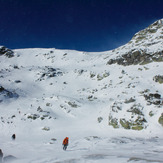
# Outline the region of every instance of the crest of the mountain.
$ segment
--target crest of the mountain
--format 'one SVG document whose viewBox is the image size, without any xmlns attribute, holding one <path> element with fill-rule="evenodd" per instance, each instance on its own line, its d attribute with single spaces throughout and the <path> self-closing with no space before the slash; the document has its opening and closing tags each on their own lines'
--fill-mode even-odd
<svg viewBox="0 0 163 163">
<path fill-rule="evenodd" d="M 162 62 L 163 60 L 163 19 L 162 19 L 155 22 L 145 29 L 135 34 L 134 36 L 129 43 L 114 50 L 115 53 L 116 51 L 116 57 L 112 58 L 107 62 L 108 65 L 112 64 L 117 63 L 117 64 L 126 66 L 129 65 L 143 64 L 147 64 L 154 61 L 157 62 Z"/>
</svg>

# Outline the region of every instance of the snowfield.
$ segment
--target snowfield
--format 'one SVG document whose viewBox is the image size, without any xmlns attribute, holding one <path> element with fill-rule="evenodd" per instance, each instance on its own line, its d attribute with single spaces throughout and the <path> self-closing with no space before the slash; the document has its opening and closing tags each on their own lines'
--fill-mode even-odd
<svg viewBox="0 0 163 163">
<path fill-rule="evenodd" d="M 10 58 L 4 55 L 0 55 L 0 147 L 4 155 L 4 162 L 23 163 L 106 163 L 110 162 L 115 163 L 139 162 L 141 163 L 152 162 L 156 163 L 163 162 L 163 126 L 162 117 L 163 109 L 163 84 L 156 81 L 156 76 L 163 76 L 163 61 L 125 66 L 117 64 L 107 65 L 108 61 L 128 52 L 131 48 L 138 49 L 143 49 L 139 45 L 135 45 L 134 39 L 132 42 L 112 51 L 94 53 L 80 52 L 72 50 L 44 49 L 17 49 L 13 50 L 14 56 Z M 157 39 L 152 52 L 153 45 L 146 47 L 151 54 L 163 50 L 160 46 L 163 44 L 162 40 L 162 27 L 149 36 Z M 62 142 L 65 137 L 69 137 L 69 145 L 67 151 L 63 151 L 62 146 Z M 5 156 L 13 155 L 10 161 L 5 161 Z M 15 132 L 17 140 L 12 140 L 11 137 Z"/>
</svg>

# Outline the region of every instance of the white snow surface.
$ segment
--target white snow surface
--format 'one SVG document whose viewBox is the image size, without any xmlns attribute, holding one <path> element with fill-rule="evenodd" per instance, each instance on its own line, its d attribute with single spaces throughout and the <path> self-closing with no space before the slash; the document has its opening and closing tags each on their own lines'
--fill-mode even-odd
<svg viewBox="0 0 163 163">
<path fill-rule="evenodd" d="M 110 162 L 115 163 L 138 162 L 142 163 L 151 162 L 163 162 L 163 127 L 158 122 L 159 117 L 163 112 L 163 107 L 158 107 L 154 105 L 148 105 L 141 92 L 148 89 L 152 93 L 157 92 L 163 96 L 163 86 L 152 79 L 156 75 L 163 75 L 163 62 L 155 62 L 145 65 L 140 65 L 122 66 L 115 64 L 111 65 L 107 65 L 107 61 L 114 56 L 117 56 L 116 52 L 111 51 L 98 53 L 94 53 L 80 52 L 71 50 L 43 49 L 20 49 L 14 50 L 15 56 L 11 58 L 4 56 L 0 56 L 0 85 L 9 91 L 14 92 L 20 97 L 14 96 L 10 98 L 7 96 L 0 96 L 0 146 L 5 156 L 11 155 L 17 158 L 13 163 L 106 163 Z M 108 119 L 112 106 L 116 101 L 121 103 L 122 109 L 116 116 L 128 119 L 129 115 L 126 111 L 131 104 L 124 104 L 123 102 L 131 97 L 136 99 L 136 103 L 142 105 L 145 117 L 148 122 L 145 129 L 140 131 L 132 130 L 127 130 L 121 127 L 116 129 L 108 125 Z M 63 151 L 62 146 L 62 142 L 65 137 L 69 137 L 69 145 L 67 151 Z M 12 133 L 16 133 L 16 141 L 11 139 Z M 34 114 L 39 116 L 34 120 L 29 117 Z M 151 110 L 155 115 L 151 117 L 148 115 Z M 97 121 L 100 116 L 102 118 L 101 122 Z M 102 79 L 98 80 L 101 75 Z M 128 48 L 126 44 L 126 52 Z"/>
</svg>

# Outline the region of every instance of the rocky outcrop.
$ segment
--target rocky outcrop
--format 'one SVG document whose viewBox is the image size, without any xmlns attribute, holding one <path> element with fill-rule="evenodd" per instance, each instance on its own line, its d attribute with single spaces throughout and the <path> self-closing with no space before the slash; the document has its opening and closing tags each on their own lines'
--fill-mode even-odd
<svg viewBox="0 0 163 163">
<path fill-rule="evenodd" d="M 117 63 L 117 64 L 125 66 L 134 65 L 140 64 L 142 65 L 147 64 L 153 62 L 163 62 L 163 49 L 162 51 L 151 54 L 149 54 L 145 51 L 141 50 L 137 50 L 135 49 L 133 50 L 132 50 L 126 53 L 120 57 L 119 57 L 115 59 L 111 59 L 106 63 L 109 65 Z"/>
<path fill-rule="evenodd" d="M 153 80 L 156 82 L 159 82 L 157 83 L 163 84 L 163 76 L 159 75 L 155 75 L 157 76 L 154 76 Z"/>
<path fill-rule="evenodd" d="M 109 125 L 113 127 L 114 128 L 119 128 L 121 127 L 125 129 L 140 130 L 141 130 L 147 127 L 147 121 L 143 112 L 143 107 L 139 104 L 135 104 L 131 106 L 127 111 L 126 109 L 126 113 L 125 115 L 117 116 L 121 112 L 122 108 L 121 103 L 117 103 L 117 102 L 113 104 L 114 105 L 110 107 L 113 109 L 111 109 L 108 121 L 109 121 Z M 127 114 L 129 118 L 127 119 L 126 120 L 126 116 Z"/>
<path fill-rule="evenodd" d="M 63 74 L 63 73 L 60 69 L 47 66 L 44 68 L 42 69 L 44 70 L 42 70 L 40 78 L 38 79 L 39 81 L 46 80 L 44 79 L 55 77 L 64 75 Z"/>
<path fill-rule="evenodd" d="M 153 104 L 161 107 L 163 104 L 163 102 L 160 94 L 156 93 L 147 93 L 149 94 L 144 94 L 145 99 L 148 103 L 146 104 L 150 105 Z"/>
<path fill-rule="evenodd" d="M 161 108 L 163 105 L 163 100 L 160 92 L 151 93 L 150 90 L 143 90 L 145 91 L 139 93 L 143 96 L 147 102 L 147 104 L 145 108 L 142 104 L 139 103 L 138 104 L 136 99 L 132 97 L 124 101 L 118 102 L 120 101 L 115 101 L 112 105 L 110 109 L 110 111 L 108 119 L 108 124 L 114 128 L 121 128 L 135 130 L 141 130 L 147 128 L 149 120 L 151 117 L 155 116 L 154 109 L 151 109 L 148 113 L 147 108 L 148 106 L 153 105 L 153 107 Z M 159 118 L 157 122 L 163 126 L 163 112 L 162 114 Z M 125 111 L 124 108 L 127 108 Z"/>
<path fill-rule="evenodd" d="M 158 122 L 163 126 L 163 112 L 159 118 Z"/>
<path fill-rule="evenodd" d="M 1 86 L 0 87 L 0 101 L 1 103 L 4 99 L 9 98 L 17 98 L 20 96 L 18 94 L 13 91 L 10 91 Z"/>
<path fill-rule="evenodd" d="M 115 63 L 121 65 L 125 66 L 132 65 L 143 64 L 147 64 L 153 62 L 163 62 L 163 41 L 162 43 L 163 37 L 163 19 L 162 19 L 155 22 L 151 25 L 145 29 L 135 34 L 133 38 L 132 38 L 130 42 L 123 46 L 112 51 L 119 55 L 117 57 L 115 54 L 115 58 L 111 58 L 107 63 L 108 65 L 115 64 Z"/>
<path fill-rule="evenodd" d="M 4 46 L 0 46 L 0 56 L 3 55 L 8 56 L 6 57 L 10 58 L 14 56 L 14 52 L 13 51 L 9 49 Z"/>
<path fill-rule="evenodd" d="M 0 92 L 6 91 L 5 90 L 5 88 L 1 86 L 0 87 Z"/>
</svg>

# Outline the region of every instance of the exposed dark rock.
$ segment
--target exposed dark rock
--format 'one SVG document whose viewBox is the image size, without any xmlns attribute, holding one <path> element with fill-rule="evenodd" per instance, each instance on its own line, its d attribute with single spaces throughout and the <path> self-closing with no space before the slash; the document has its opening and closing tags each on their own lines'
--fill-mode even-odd
<svg viewBox="0 0 163 163">
<path fill-rule="evenodd" d="M 2 163 L 3 153 L 1 149 L 0 150 L 0 163 Z"/>
<path fill-rule="evenodd" d="M 69 100 L 68 105 L 69 105 L 74 108 L 80 107 L 74 102 L 70 102 Z"/>
<path fill-rule="evenodd" d="M 154 116 L 154 115 L 153 111 L 150 111 L 149 114 L 150 117 Z"/>
<path fill-rule="evenodd" d="M 127 100 L 127 98 L 124 103 L 128 104 L 129 103 L 135 102 L 136 100 L 131 97 L 131 98 Z"/>
<path fill-rule="evenodd" d="M 152 79 L 156 82 L 159 82 L 157 83 L 163 84 L 163 76 L 159 75 L 157 75 Z"/>
<path fill-rule="evenodd" d="M 141 106 L 136 105 L 132 106 L 129 110 L 128 108 L 127 112 L 131 112 L 133 114 L 138 115 L 142 115 L 143 116 L 144 115 L 141 110 L 143 108 L 139 107 Z"/>
<path fill-rule="evenodd" d="M 10 91 L 1 86 L 0 87 L 0 94 L 6 98 L 17 98 L 20 96 L 18 94 L 13 91 L 10 90 Z M 1 101 L 2 103 L 2 100 Z"/>
<path fill-rule="evenodd" d="M 111 59 L 106 63 L 110 65 L 116 63 L 116 60 Z"/>
<path fill-rule="evenodd" d="M 102 117 L 98 117 L 97 119 L 98 123 L 101 123 L 103 119 Z"/>
<path fill-rule="evenodd" d="M 13 51 L 9 49 L 4 46 L 0 47 L 0 56 L 3 55 L 8 56 L 6 57 L 10 58 L 14 56 L 14 52 Z"/>
<path fill-rule="evenodd" d="M 109 121 L 109 125 L 113 126 L 115 128 L 123 127 L 124 129 L 141 130 L 145 128 L 146 128 L 147 125 L 144 123 L 148 123 L 147 122 L 145 118 L 145 115 L 143 113 L 143 107 L 139 104 L 135 104 L 127 110 L 129 117 L 130 118 L 126 119 L 125 115 L 121 117 L 118 116 L 118 119 L 117 116 L 122 109 L 116 109 L 119 107 L 119 108 L 121 107 L 121 103 L 119 103 L 119 105 L 120 106 L 114 104 L 118 104 L 115 102 L 111 108 L 112 108 L 111 113 L 110 111 Z"/>
<path fill-rule="evenodd" d="M 119 126 L 118 119 L 116 118 L 111 117 L 113 116 L 109 116 L 109 125 L 113 126 L 113 128 L 119 128 Z"/>
<path fill-rule="evenodd" d="M 130 120 L 128 121 L 124 119 L 125 118 L 120 119 L 120 123 L 123 128 L 127 129 L 138 130 L 142 130 L 144 127 L 144 123 L 148 122 L 146 120 L 146 119 L 140 116 L 138 116 L 136 120 Z"/>
<path fill-rule="evenodd" d="M 159 99 L 161 98 L 161 95 L 157 93 L 152 94 L 151 92 L 149 95 L 149 96 L 154 98 Z"/>
<path fill-rule="evenodd" d="M 132 128 L 131 127 L 131 123 L 130 122 L 125 120 L 126 119 L 120 119 L 120 124 L 121 124 L 123 128 L 128 129 Z"/>
<path fill-rule="evenodd" d="M 119 103 L 115 102 L 114 103 L 111 107 L 112 111 L 118 113 L 118 111 L 122 110 L 122 109 Z"/>
<path fill-rule="evenodd" d="M 163 60 L 163 50 L 159 52 L 157 52 L 153 54 L 149 54 L 144 51 L 132 50 L 128 52 L 129 53 L 124 54 L 120 57 L 114 59 L 110 59 L 107 63 L 109 65 L 117 63 L 117 64 L 125 66 L 134 65 L 140 64 L 142 65 L 147 64 L 153 62 L 162 62 Z"/>
<path fill-rule="evenodd" d="M 42 130 L 46 131 L 50 131 L 50 127 L 43 127 Z"/>
<path fill-rule="evenodd" d="M 5 90 L 1 85 L 0 88 L 0 92 L 4 91 Z"/>
<path fill-rule="evenodd" d="M 148 104 L 149 105 L 153 104 L 159 106 L 163 105 L 163 102 L 161 98 L 161 95 L 157 93 L 150 93 L 148 94 L 144 94 L 145 100 L 147 100 Z"/>
<path fill-rule="evenodd" d="M 37 109 L 38 112 L 43 112 L 43 109 L 39 106 Z"/>
<path fill-rule="evenodd" d="M 19 80 L 15 80 L 15 83 L 21 83 L 21 81 Z"/>
<path fill-rule="evenodd" d="M 18 69 L 20 68 L 16 65 L 14 65 L 13 67 L 14 69 Z"/>
<path fill-rule="evenodd" d="M 37 114 L 32 114 L 27 117 L 29 119 L 35 120 L 41 116 Z"/>
<path fill-rule="evenodd" d="M 159 118 L 158 122 L 163 126 L 163 112 L 162 114 Z"/>
<path fill-rule="evenodd" d="M 40 78 L 38 80 L 42 81 L 43 80 L 47 79 L 45 78 L 50 78 L 60 76 L 64 75 L 62 74 L 64 73 L 60 71 L 60 69 L 56 68 L 58 69 L 54 68 L 51 68 L 53 67 L 46 66 L 43 70 L 43 71 Z"/>
</svg>

